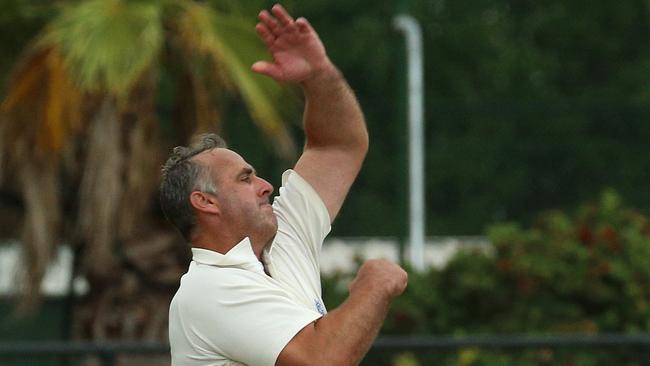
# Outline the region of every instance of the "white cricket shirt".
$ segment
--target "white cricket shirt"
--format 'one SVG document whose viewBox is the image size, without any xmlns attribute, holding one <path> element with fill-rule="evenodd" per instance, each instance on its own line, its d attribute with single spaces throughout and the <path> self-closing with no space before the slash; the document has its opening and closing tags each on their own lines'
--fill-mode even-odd
<svg viewBox="0 0 650 366">
<path fill-rule="evenodd" d="M 271 276 L 266 275 L 263 267 L 253 252 L 250 241 L 247 237 L 225 254 L 193 247 L 193 259 L 186 274 L 181 279 L 181 285 L 171 302 L 169 316 L 169 334 L 173 366 L 226 365 L 273 366 L 279 354 L 289 341 L 304 327 L 326 313 L 321 297 L 319 258 L 323 240 L 330 230 L 330 219 L 325 205 L 311 186 L 293 170 L 287 170 L 282 177 L 282 186 L 272 206 L 278 220 L 278 231 L 271 245 L 264 250 L 263 259 Z"/>
</svg>

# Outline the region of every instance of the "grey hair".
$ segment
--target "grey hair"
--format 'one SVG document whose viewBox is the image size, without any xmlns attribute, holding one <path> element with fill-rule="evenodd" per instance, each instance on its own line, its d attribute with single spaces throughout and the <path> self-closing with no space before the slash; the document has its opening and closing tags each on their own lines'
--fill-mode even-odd
<svg viewBox="0 0 650 366">
<path fill-rule="evenodd" d="M 175 147 L 163 167 L 160 188 L 160 202 L 162 210 L 168 220 L 177 227 L 186 240 L 190 241 L 191 232 L 197 221 L 189 199 L 190 194 L 194 191 L 200 191 L 210 193 L 217 193 L 217 187 L 210 168 L 192 159 L 196 155 L 215 148 L 226 148 L 227 144 L 221 137 L 214 133 L 198 135 L 188 147 L 181 146 Z"/>
</svg>

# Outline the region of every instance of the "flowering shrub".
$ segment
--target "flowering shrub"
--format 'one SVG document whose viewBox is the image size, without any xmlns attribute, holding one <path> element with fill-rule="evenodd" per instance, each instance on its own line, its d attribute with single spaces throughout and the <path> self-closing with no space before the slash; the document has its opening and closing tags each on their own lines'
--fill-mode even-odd
<svg viewBox="0 0 650 366">
<path fill-rule="evenodd" d="M 528 229 L 514 223 L 497 224 L 489 228 L 487 234 L 495 249 L 487 255 L 484 251 L 461 251 L 441 270 L 431 269 L 423 273 L 410 272 L 409 287 L 394 303 L 382 331 L 383 335 L 456 335 L 504 334 L 621 333 L 650 332 L 650 219 L 636 210 L 624 207 L 616 193 L 607 190 L 598 203 L 585 205 L 572 215 L 557 211 L 543 212 Z M 379 361 L 370 354 L 368 364 L 451 365 L 586 365 L 637 364 L 629 352 L 601 350 L 560 350 L 542 349 L 503 353 L 473 349 L 462 349 L 449 354 L 418 354 L 416 358 L 401 353 L 395 360 L 381 356 Z M 340 282 L 344 275 L 324 279 L 324 295 L 331 309 L 346 296 L 346 289 L 341 287 Z"/>
</svg>

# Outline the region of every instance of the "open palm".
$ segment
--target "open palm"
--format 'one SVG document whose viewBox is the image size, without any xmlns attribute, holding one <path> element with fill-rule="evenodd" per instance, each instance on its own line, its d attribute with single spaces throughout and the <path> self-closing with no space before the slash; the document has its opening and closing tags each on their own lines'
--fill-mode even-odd
<svg viewBox="0 0 650 366">
<path fill-rule="evenodd" d="M 260 22 L 256 27 L 257 32 L 271 53 L 274 61 L 258 61 L 252 67 L 253 71 L 267 75 L 278 81 L 285 82 L 301 82 L 311 78 L 330 64 L 323 45 L 317 34 L 306 19 L 302 18 L 295 20 L 290 16 L 282 6 L 276 4 L 272 9 L 273 15 L 265 10 L 259 14 Z"/>
</svg>

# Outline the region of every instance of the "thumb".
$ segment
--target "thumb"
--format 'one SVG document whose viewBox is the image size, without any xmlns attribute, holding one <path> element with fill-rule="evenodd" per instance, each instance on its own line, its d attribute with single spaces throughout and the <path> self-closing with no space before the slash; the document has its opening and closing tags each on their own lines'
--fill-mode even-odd
<svg viewBox="0 0 650 366">
<path fill-rule="evenodd" d="M 276 80 L 282 80 L 282 72 L 278 66 L 271 62 L 265 61 L 258 61 L 253 64 L 251 68 L 254 72 L 261 74 L 266 75 Z"/>
</svg>

